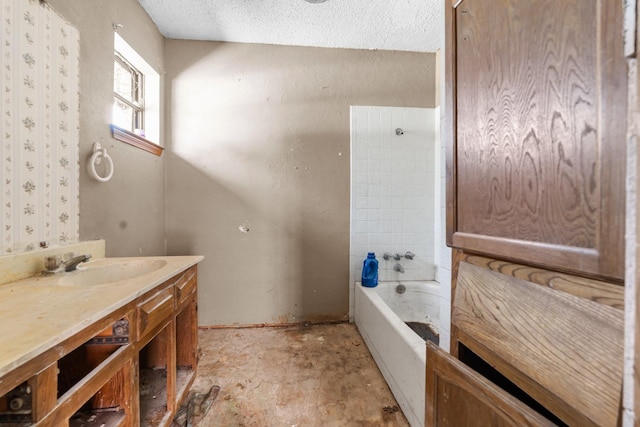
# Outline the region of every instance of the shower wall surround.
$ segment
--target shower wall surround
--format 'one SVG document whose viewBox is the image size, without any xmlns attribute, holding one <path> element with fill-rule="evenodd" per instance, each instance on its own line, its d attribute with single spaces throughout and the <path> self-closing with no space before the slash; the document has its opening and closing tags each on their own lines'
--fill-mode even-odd
<svg viewBox="0 0 640 427">
<path fill-rule="evenodd" d="M 363 260 L 369 251 L 374 251 L 379 262 L 379 280 L 433 280 L 435 276 L 435 205 L 436 157 L 439 153 L 437 137 L 437 109 L 394 107 L 351 106 L 351 187 L 350 286 L 360 278 Z M 404 255 L 408 250 L 416 254 L 413 260 L 383 260 L 384 252 Z M 405 273 L 393 270 L 396 263 L 400 263 Z M 395 134 L 398 128 L 402 129 L 402 135 Z"/>
<path fill-rule="evenodd" d="M 53 245 L 78 242 L 79 205 L 78 200 L 79 161 L 78 154 L 79 98 L 79 32 L 47 5 L 35 0 L 1 0 L 0 18 L 3 41 L 0 47 L 0 70 L 2 94 L 0 101 L 2 113 L 0 124 L 2 167 L 0 171 L 1 204 L 0 209 L 0 255 L 32 250 L 43 241 Z"/>
</svg>

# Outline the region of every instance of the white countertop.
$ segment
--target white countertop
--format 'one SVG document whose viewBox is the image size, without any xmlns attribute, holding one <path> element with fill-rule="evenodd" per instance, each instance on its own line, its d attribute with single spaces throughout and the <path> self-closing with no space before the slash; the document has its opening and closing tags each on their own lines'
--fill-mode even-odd
<svg viewBox="0 0 640 427">
<path fill-rule="evenodd" d="M 100 260 L 103 264 L 107 261 L 116 263 L 134 260 L 164 260 L 166 264 L 157 269 L 135 277 L 115 282 L 95 285 L 62 285 L 58 283 L 61 275 L 74 275 L 82 272 L 61 273 L 51 276 L 39 275 L 0 285 L 0 322 L 2 326 L 0 334 L 0 383 L 3 376 L 53 347 L 167 280 L 201 261 L 203 256 L 169 256 L 160 257 L 104 258 Z"/>
</svg>

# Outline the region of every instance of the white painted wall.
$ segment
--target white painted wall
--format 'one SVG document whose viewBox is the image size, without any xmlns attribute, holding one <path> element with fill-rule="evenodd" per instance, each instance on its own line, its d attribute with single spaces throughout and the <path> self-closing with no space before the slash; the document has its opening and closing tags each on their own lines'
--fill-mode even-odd
<svg viewBox="0 0 640 427">
<path fill-rule="evenodd" d="M 446 246 L 446 134 L 448 130 L 445 126 L 446 99 L 445 95 L 445 66 L 444 61 L 445 53 L 444 48 L 437 52 L 436 64 L 437 76 L 436 80 L 437 100 L 439 107 L 437 136 L 440 150 L 436 167 L 436 176 L 440 177 L 436 190 L 436 239 L 435 246 L 437 270 L 435 279 L 441 284 L 440 329 L 440 346 L 449 352 L 450 346 L 451 312 L 451 291 L 452 275 L 451 271 L 452 261 L 452 249 Z M 442 30 L 444 34 L 444 7 L 441 12 L 441 21 Z"/>
<path fill-rule="evenodd" d="M 440 309 L 440 346 L 444 349 L 448 351 L 450 346 L 451 302 L 451 281 L 452 249 L 446 246 L 446 167 L 445 156 L 446 150 L 444 136 L 441 130 L 445 118 L 439 113 L 444 110 L 439 108 L 437 121 L 438 125 L 436 139 L 438 143 L 438 156 L 436 160 L 436 175 L 438 178 L 438 182 L 436 186 L 435 209 L 435 261 L 437 266 L 435 279 L 440 283 L 441 300 Z"/>
<path fill-rule="evenodd" d="M 638 324 L 638 246 L 639 242 L 638 233 L 638 135 L 640 135 L 640 122 L 638 114 L 638 68 L 637 59 L 628 59 L 628 80 L 629 84 L 628 103 L 630 110 L 628 114 L 627 156 L 626 169 L 626 213 L 625 236 L 626 243 L 625 252 L 625 336 L 622 422 L 624 427 L 630 427 L 638 424 L 637 403 L 637 397 L 640 390 L 637 389 L 638 357 L 637 351 L 638 345 L 636 341 Z"/>
</svg>

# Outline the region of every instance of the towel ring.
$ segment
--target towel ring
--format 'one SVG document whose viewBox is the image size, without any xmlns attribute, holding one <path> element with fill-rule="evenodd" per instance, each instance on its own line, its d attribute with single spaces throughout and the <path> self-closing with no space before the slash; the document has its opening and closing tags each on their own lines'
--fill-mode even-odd
<svg viewBox="0 0 640 427">
<path fill-rule="evenodd" d="M 100 182 L 105 182 L 109 181 L 112 177 L 114 172 L 114 167 L 112 158 L 106 153 L 106 148 L 102 148 L 100 144 L 96 142 L 93 146 L 93 153 L 89 160 L 87 166 L 87 170 L 90 176 Z M 96 170 L 96 165 L 102 163 L 100 162 L 104 159 L 107 165 L 108 170 L 107 175 L 103 177 L 98 174 Z"/>
</svg>

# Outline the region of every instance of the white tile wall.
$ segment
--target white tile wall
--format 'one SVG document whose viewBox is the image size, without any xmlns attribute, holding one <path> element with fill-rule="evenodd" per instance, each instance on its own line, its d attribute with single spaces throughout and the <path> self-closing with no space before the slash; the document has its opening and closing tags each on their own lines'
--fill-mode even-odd
<svg viewBox="0 0 640 427">
<path fill-rule="evenodd" d="M 408 280 L 435 280 L 437 214 L 436 167 L 440 153 L 440 142 L 437 136 L 439 109 L 393 107 L 351 106 L 351 212 L 350 287 L 361 278 L 362 263 L 368 252 L 375 252 L 379 263 L 379 281 Z M 403 259 L 384 261 L 383 256 L 384 252 L 405 254 L 409 250 L 417 256 L 412 260 Z M 403 266 L 405 273 L 394 272 L 393 267 L 398 262 Z M 402 128 L 404 135 L 396 135 L 396 128 Z"/>
</svg>

